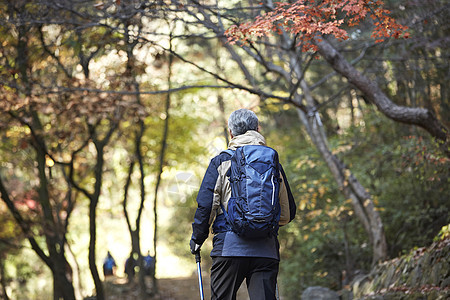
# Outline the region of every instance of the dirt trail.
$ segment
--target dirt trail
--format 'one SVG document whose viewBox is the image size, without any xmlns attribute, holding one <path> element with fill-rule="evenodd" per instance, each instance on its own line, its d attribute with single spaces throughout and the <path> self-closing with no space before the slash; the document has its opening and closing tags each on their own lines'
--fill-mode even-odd
<svg viewBox="0 0 450 300">
<path fill-rule="evenodd" d="M 158 279 L 159 294 L 148 300 L 191 300 L 200 299 L 198 276 L 193 277 L 173 278 L 168 278 Z M 106 299 L 109 300 L 137 300 L 139 295 L 136 282 L 132 283 L 127 283 L 127 280 L 123 278 L 111 277 L 105 281 Z M 205 275 L 203 278 L 204 299 L 210 299 L 209 276 Z M 248 300 L 249 298 L 246 289 L 245 282 L 243 284 L 238 292 L 237 300 Z M 150 281 L 147 286 L 151 286 Z"/>
<path fill-rule="evenodd" d="M 160 279 L 159 282 L 160 290 L 161 294 L 159 299 L 164 300 L 181 300 L 200 299 L 198 277 L 191 277 L 189 278 L 180 278 Z M 204 293 L 205 299 L 210 299 L 210 293 L 209 278 L 204 275 L 203 280 Z M 238 291 L 237 300 L 248 300 L 249 298 L 246 289 L 245 282 Z"/>
</svg>

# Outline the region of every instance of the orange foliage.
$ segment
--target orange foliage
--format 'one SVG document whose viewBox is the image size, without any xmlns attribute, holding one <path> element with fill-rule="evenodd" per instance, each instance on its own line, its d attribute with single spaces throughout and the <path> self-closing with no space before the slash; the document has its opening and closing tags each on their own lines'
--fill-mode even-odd
<svg viewBox="0 0 450 300">
<path fill-rule="evenodd" d="M 348 35 L 346 30 L 342 29 L 342 25 L 351 26 L 356 26 L 363 20 L 370 16 L 373 21 L 375 26 L 372 33 L 372 37 L 378 42 L 383 41 L 384 38 L 391 37 L 397 38 L 402 37 L 407 38 L 409 34 L 406 27 L 397 23 L 393 18 L 389 16 L 390 12 L 383 8 L 383 2 L 378 0 L 325 0 L 321 1 L 309 0 L 300 0 L 291 4 L 279 2 L 274 10 L 257 17 L 254 21 L 245 23 L 239 26 L 233 25 L 226 32 L 229 41 L 233 44 L 238 41 L 247 42 L 252 35 L 257 37 L 266 35 L 271 32 L 281 34 L 281 28 L 290 33 L 298 35 L 299 41 L 303 51 L 311 50 L 316 51 L 317 49 L 312 40 L 316 37 L 322 35 L 331 35 L 340 40 L 348 39 Z"/>
</svg>

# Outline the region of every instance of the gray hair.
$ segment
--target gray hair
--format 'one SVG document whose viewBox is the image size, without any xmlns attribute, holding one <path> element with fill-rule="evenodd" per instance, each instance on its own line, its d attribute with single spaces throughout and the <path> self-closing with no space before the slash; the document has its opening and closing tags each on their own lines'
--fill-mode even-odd
<svg viewBox="0 0 450 300">
<path fill-rule="evenodd" d="M 233 112 L 232 112 L 228 120 L 228 126 L 233 136 L 237 136 L 245 133 L 250 130 L 258 130 L 258 119 L 255 113 L 247 109 L 239 109 Z"/>
</svg>

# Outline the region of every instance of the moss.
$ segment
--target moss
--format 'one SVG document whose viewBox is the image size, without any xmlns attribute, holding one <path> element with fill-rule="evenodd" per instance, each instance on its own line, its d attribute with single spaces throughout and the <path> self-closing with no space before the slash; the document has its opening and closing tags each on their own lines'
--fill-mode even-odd
<svg viewBox="0 0 450 300">
<path fill-rule="evenodd" d="M 360 280 L 352 286 L 355 299 L 409 300 L 427 300 L 450 299 L 449 291 L 450 281 L 450 242 L 446 241 L 441 244 L 434 244 L 428 249 L 420 249 L 406 256 L 382 263 L 376 266 L 369 275 Z"/>
<path fill-rule="evenodd" d="M 391 265 L 386 271 L 385 274 L 386 274 L 384 279 L 382 283 L 382 287 L 385 288 L 389 288 L 389 285 L 390 287 L 392 280 L 393 282 L 393 277 L 395 273 L 396 267 L 395 265 Z"/>
</svg>

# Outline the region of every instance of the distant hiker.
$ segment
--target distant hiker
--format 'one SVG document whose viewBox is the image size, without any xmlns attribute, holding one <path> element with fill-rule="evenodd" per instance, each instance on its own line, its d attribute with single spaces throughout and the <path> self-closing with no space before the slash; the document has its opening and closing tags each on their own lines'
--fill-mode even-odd
<svg viewBox="0 0 450 300">
<path fill-rule="evenodd" d="M 127 275 L 128 281 L 131 282 L 134 278 L 135 273 L 136 261 L 133 256 L 133 253 L 130 253 L 130 255 L 127 259 L 125 263 L 125 272 Z"/>
<path fill-rule="evenodd" d="M 110 252 L 108 250 L 106 258 L 104 259 L 103 266 L 103 273 L 105 277 L 109 276 L 114 275 L 116 266 L 116 263 Z"/>
<path fill-rule="evenodd" d="M 154 277 L 153 276 L 155 275 L 155 258 L 149 254 L 151 253 L 149 251 L 147 255 L 147 256 L 144 257 L 144 263 L 145 275 Z"/>
<path fill-rule="evenodd" d="M 229 148 L 212 159 L 204 177 L 197 197 L 198 207 L 195 213 L 190 247 L 192 255 L 198 253 L 201 246 L 208 236 L 211 223 L 214 236 L 211 256 L 213 261 L 211 271 L 211 299 L 236 299 L 236 293 L 245 278 L 250 300 L 275 299 L 277 278 L 280 260 L 277 233 L 279 226 L 287 224 L 295 217 L 296 207 L 284 170 L 279 163 L 277 152 L 265 145 L 265 139 L 258 131 L 258 118 L 252 111 L 245 109 L 238 109 L 229 116 L 228 125 L 231 137 Z"/>
</svg>

